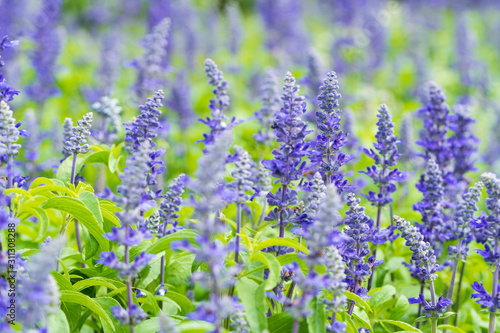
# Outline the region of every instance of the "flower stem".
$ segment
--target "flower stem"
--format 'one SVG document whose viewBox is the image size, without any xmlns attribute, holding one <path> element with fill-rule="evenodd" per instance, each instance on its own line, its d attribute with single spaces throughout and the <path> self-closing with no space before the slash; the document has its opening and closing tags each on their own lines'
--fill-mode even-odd
<svg viewBox="0 0 500 333">
<path fill-rule="evenodd" d="M 457 274 L 459 260 L 456 257 L 453 263 L 452 274 L 448 294 L 448 298 L 453 301 L 453 297 L 454 291 L 456 278 Z M 462 243 L 462 239 L 460 239 L 457 245 L 458 255 L 459 257 L 460 255 L 461 247 Z M 446 312 L 450 311 L 452 305 L 451 305 L 447 307 Z M 446 326 L 449 322 L 449 317 L 445 319 Z M 446 330 L 443 330 L 443 333 L 446 333 Z"/>
<path fill-rule="evenodd" d="M 239 251 L 240 243 L 241 223 L 241 205 L 240 203 L 236 203 L 237 212 L 235 213 L 237 214 L 236 219 L 236 235 L 235 244 L 235 262 L 239 264 Z"/>
<path fill-rule="evenodd" d="M 382 208 L 379 204 L 377 212 L 376 228 L 378 229 L 380 228 L 381 212 Z M 373 278 L 375 266 L 374 265 L 371 269 L 371 271 L 372 271 L 368 281 L 367 288 L 368 292 L 371 289 L 372 285 Z M 376 257 L 378 245 L 375 245 L 375 249 L 374 249 L 373 254 L 374 262 L 376 259 Z"/>
<path fill-rule="evenodd" d="M 129 324 L 128 324 L 130 331 L 130 333 L 134 333 L 133 323 L 133 319 L 131 315 L 132 301 L 132 297 L 131 278 L 127 277 L 126 283 L 127 293 L 127 303 L 129 320 Z M 130 262 L 129 255 L 129 247 L 125 244 L 125 249 L 124 260 L 127 267 L 128 267 Z M 125 227 L 125 238 L 126 240 L 129 236 L 129 228 L 127 224 Z"/>
<path fill-rule="evenodd" d="M 10 189 L 13 186 L 12 167 L 13 160 L 12 155 L 8 155 L 7 168 L 7 170 L 6 189 Z M 9 146 L 10 148 L 10 143 Z"/>
<path fill-rule="evenodd" d="M 436 295 L 434 286 L 434 282 L 432 279 L 429 283 L 430 290 L 431 296 L 431 302 L 433 307 L 435 308 L 436 304 Z M 434 316 L 432 316 L 431 321 L 432 329 L 432 333 L 437 333 L 437 318 Z"/>
<path fill-rule="evenodd" d="M 82 246 L 80 234 L 78 219 L 75 219 L 75 235 L 79 252 L 82 253 Z M 77 155 L 79 155 L 75 152 L 73 152 L 72 166 L 71 175 L 71 179 L 70 177 L 71 184 L 75 185 L 75 177 L 76 169 Z M 84 267 L 84 264 L 82 264 L 82 267 Z"/>
<path fill-rule="evenodd" d="M 498 291 L 498 281 L 500 273 L 500 267 L 498 263 L 499 262 L 495 263 L 495 269 L 493 278 L 492 293 L 492 298 L 494 301 L 497 297 Z M 494 333 L 495 331 L 495 327 L 496 313 L 494 312 L 490 312 L 489 323 L 489 333 Z M 498 253 L 499 242 L 495 240 L 495 247 L 494 253 Z"/>
<path fill-rule="evenodd" d="M 455 303 L 456 304 L 454 313 L 455 312 L 456 313 L 454 322 L 454 326 L 457 326 L 458 320 L 458 316 L 460 305 L 461 287 L 465 270 L 466 263 L 465 260 L 462 264 L 461 270 L 460 272 L 460 276 L 457 288 L 457 295 Z"/>
<path fill-rule="evenodd" d="M 295 319 L 293 324 L 293 328 L 292 333 L 298 333 L 299 329 L 299 321 L 296 319 Z"/>
<path fill-rule="evenodd" d="M 418 311 L 417 316 L 417 318 L 421 316 L 422 309 L 422 305 L 419 303 Z M 421 283 L 420 294 L 423 294 L 424 290 L 424 282 L 422 281 Z M 417 322 L 416 324 L 416 328 L 420 328 L 420 322 Z"/>
</svg>

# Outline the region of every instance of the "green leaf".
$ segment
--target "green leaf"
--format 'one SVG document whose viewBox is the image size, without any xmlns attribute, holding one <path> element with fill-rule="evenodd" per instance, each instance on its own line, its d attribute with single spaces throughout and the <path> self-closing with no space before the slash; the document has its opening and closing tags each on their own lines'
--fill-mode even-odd
<svg viewBox="0 0 500 333">
<path fill-rule="evenodd" d="M 79 173 L 84 165 L 88 163 L 106 163 L 106 161 L 102 158 L 107 155 L 112 155 L 108 153 L 110 152 L 103 151 L 96 146 L 92 146 L 91 148 L 97 149 L 101 150 L 96 152 L 94 151 L 84 154 L 78 154 L 76 163 L 75 174 Z M 56 178 L 63 181 L 69 181 L 71 177 L 73 158 L 72 156 L 69 156 L 61 163 L 56 174 Z"/>
<path fill-rule="evenodd" d="M 391 324 L 400 328 L 404 329 L 405 331 L 418 333 L 422 333 L 422 331 L 416 328 L 415 327 L 404 322 L 392 320 L 378 320 L 378 322 L 381 322 Z"/>
<path fill-rule="evenodd" d="M 345 291 L 344 294 L 347 298 L 349 300 L 356 302 L 356 306 L 360 306 L 366 310 L 373 312 L 369 304 L 359 296 L 349 291 Z"/>
<path fill-rule="evenodd" d="M 322 298 L 314 297 L 311 301 L 309 305 L 313 312 L 308 318 L 307 320 L 309 332 L 314 333 L 323 333 L 326 331 L 325 320 L 324 301 L 323 303 Z"/>
<path fill-rule="evenodd" d="M 214 327 L 214 325 L 204 321 L 186 321 L 188 322 L 179 323 L 181 324 L 177 325 L 178 330 L 182 333 L 203 333 L 211 331 L 213 331 Z"/>
<path fill-rule="evenodd" d="M 287 312 L 283 312 L 278 314 L 271 316 L 267 318 L 267 322 L 268 328 L 270 333 L 288 333 L 292 332 L 293 326 L 293 317 Z M 262 332 L 260 331 L 255 331 L 258 332 Z"/>
<path fill-rule="evenodd" d="M 90 310 L 95 313 L 100 320 L 102 325 L 105 332 L 114 332 L 114 325 L 110 318 L 106 312 L 96 301 L 89 297 L 79 292 L 67 290 L 60 290 L 60 298 L 61 302 L 65 302 L 74 303 L 84 306 Z"/>
<path fill-rule="evenodd" d="M 101 228 L 103 227 L 103 217 L 101 211 L 100 205 L 98 200 L 93 193 L 92 193 L 88 191 L 82 191 L 84 192 L 80 193 L 78 197 L 84 204 L 92 213 Z"/>
<path fill-rule="evenodd" d="M 49 316 L 48 319 L 48 332 L 68 333 L 70 332 L 70 328 L 65 314 L 61 309 L 57 309 L 57 311 Z"/>
<path fill-rule="evenodd" d="M 67 279 L 62 275 L 58 272 L 54 271 L 53 270 L 52 275 L 57 283 L 58 284 L 59 290 L 74 290 L 74 288 L 70 281 Z"/>
<path fill-rule="evenodd" d="M 404 316 L 409 309 L 410 305 L 406 296 L 402 295 L 398 299 L 392 310 L 391 308 L 391 313 L 390 318 L 394 320 L 397 320 Z"/>
<path fill-rule="evenodd" d="M 93 277 L 80 281 L 76 282 L 73 286 L 73 287 L 76 291 L 80 291 L 89 287 L 99 286 L 103 286 L 113 290 L 117 289 L 117 287 L 106 279 L 101 278 L 97 277 Z"/>
<path fill-rule="evenodd" d="M 445 313 L 438 318 L 439 319 L 444 319 L 456 314 L 455 312 L 447 312 Z"/>
<path fill-rule="evenodd" d="M 34 242 L 38 242 L 44 240 L 46 237 L 49 225 L 49 218 L 45 210 L 38 207 L 34 207 L 33 210 L 40 223 L 39 222 L 40 226 L 38 234 Z"/>
<path fill-rule="evenodd" d="M 308 266 L 303 259 L 298 256 L 297 253 L 287 253 L 276 258 L 280 264 L 282 266 L 296 262 L 298 263 L 299 267 L 304 274 L 307 274 L 309 270 Z"/>
<path fill-rule="evenodd" d="M 135 330 L 136 332 L 145 333 L 157 333 L 159 328 L 158 317 L 154 317 L 146 320 L 135 326 Z"/>
<path fill-rule="evenodd" d="M 281 278 L 281 267 L 278 261 L 275 256 L 269 253 L 256 253 L 252 255 L 250 261 L 252 262 L 259 261 L 268 267 L 269 271 L 269 275 L 268 279 L 266 283 L 266 290 L 270 290 L 274 288 L 277 284 Z"/>
<path fill-rule="evenodd" d="M 267 329 L 267 323 L 265 315 L 266 311 L 265 291 L 266 283 L 259 284 L 248 278 L 244 277 L 239 279 L 236 285 L 236 289 L 240 300 L 245 308 L 246 316 L 250 327 L 253 332 L 262 332 Z"/>
<path fill-rule="evenodd" d="M 108 315 L 112 320 L 115 326 L 115 331 L 112 333 L 127 333 L 129 332 L 128 328 L 124 327 L 114 316 L 111 311 L 111 307 L 117 306 L 121 306 L 119 302 L 115 299 L 108 297 L 100 297 L 95 299 L 96 302 L 105 310 Z"/>
<path fill-rule="evenodd" d="M 383 287 L 375 289 L 374 290 L 370 292 L 371 297 L 370 300 L 370 304 L 372 308 L 376 308 L 382 306 L 383 303 L 392 299 L 392 296 L 396 294 L 396 289 L 391 285 L 387 285 Z"/>
<path fill-rule="evenodd" d="M 70 214 L 79 220 L 88 230 L 93 237 L 97 240 L 103 251 L 108 251 L 109 247 L 109 243 L 107 239 L 103 237 L 104 232 L 90 210 L 85 206 L 83 202 L 75 198 L 63 197 L 55 197 L 47 200 L 41 207 L 45 209 L 53 208 Z"/>
<path fill-rule="evenodd" d="M 373 331 L 370 320 L 365 311 L 358 309 L 360 308 L 355 308 L 353 313 L 353 317 L 358 321 L 361 322 L 363 328 L 367 328 L 371 330 L 369 331 Z"/>
<path fill-rule="evenodd" d="M 450 325 L 439 325 L 438 328 L 442 330 L 449 330 L 453 332 L 462 333 L 466 333 L 465 331 L 457 327 Z"/>
<path fill-rule="evenodd" d="M 162 252 L 170 248 L 170 244 L 174 241 L 187 240 L 193 241 L 197 234 L 194 230 L 184 229 L 172 234 L 167 235 L 161 238 L 148 248 L 146 250 L 147 253 L 157 254 Z"/>
<path fill-rule="evenodd" d="M 288 238 L 273 238 L 264 241 L 258 244 L 254 249 L 255 252 L 272 246 L 283 246 L 292 247 L 299 251 L 301 251 L 307 254 L 309 251 L 307 248 L 300 244 L 296 241 Z"/>
<path fill-rule="evenodd" d="M 179 293 L 171 291 L 167 291 L 169 292 L 165 293 L 164 297 L 169 299 L 175 302 L 181 309 L 181 315 L 184 315 L 195 310 L 195 307 L 189 299 L 183 295 Z M 160 299 L 159 296 L 154 296 L 159 299 Z"/>
</svg>

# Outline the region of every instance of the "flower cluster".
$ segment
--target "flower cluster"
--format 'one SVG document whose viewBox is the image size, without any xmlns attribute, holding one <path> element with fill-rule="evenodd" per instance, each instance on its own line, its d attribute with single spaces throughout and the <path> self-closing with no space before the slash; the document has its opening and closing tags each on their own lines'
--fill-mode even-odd
<svg viewBox="0 0 500 333">
<path fill-rule="evenodd" d="M 307 124 L 303 121 L 301 117 L 306 111 L 306 103 L 303 101 L 305 97 L 299 95 L 299 87 L 291 73 L 287 72 L 284 81 L 284 92 L 282 96 L 283 106 L 280 111 L 276 116 L 274 127 L 274 132 L 276 137 L 276 141 L 280 144 L 279 150 L 275 148 L 272 152 L 274 159 L 261 161 L 264 167 L 270 171 L 272 176 L 276 178 L 275 183 L 280 183 L 281 187 L 275 193 L 269 192 L 267 196 L 268 205 L 276 207 L 267 215 L 266 220 L 276 220 L 280 228 L 280 237 L 284 236 L 284 229 L 289 219 L 295 214 L 287 208 L 297 204 L 297 191 L 287 189 L 293 182 L 300 179 L 305 169 L 305 162 L 302 164 L 302 158 L 307 155 L 306 145 L 304 141 L 306 135 L 310 133 L 307 129 Z"/>
<path fill-rule="evenodd" d="M 81 120 L 78 120 L 78 124 L 76 127 L 72 127 L 71 133 L 65 133 L 65 140 L 68 134 L 68 138 L 63 143 L 63 147 L 69 152 L 76 154 L 83 154 L 89 152 L 89 144 L 87 144 L 87 139 L 91 134 L 90 130 L 92 126 L 93 118 L 93 113 L 89 112 L 83 116 Z"/>
<path fill-rule="evenodd" d="M 418 115 L 423 118 L 424 127 L 420 134 L 420 139 L 416 141 L 416 144 L 424 148 L 424 155 L 426 159 L 433 159 L 441 168 L 445 168 L 449 163 L 452 157 L 452 152 L 447 139 L 447 135 L 449 127 L 449 119 L 450 107 L 445 103 L 446 97 L 441 89 L 436 83 L 432 82 L 429 84 L 428 99 L 427 106 L 419 110 Z"/>
<path fill-rule="evenodd" d="M 344 221 L 345 226 L 343 231 L 348 238 L 342 246 L 341 254 L 347 266 L 346 273 L 346 281 L 349 286 L 349 290 L 363 298 L 367 298 L 367 289 L 363 287 L 363 283 L 371 274 L 372 267 L 380 265 L 382 261 L 377 261 L 372 257 L 368 257 L 370 253 L 369 243 L 372 239 L 373 231 L 373 221 L 365 213 L 365 208 L 359 205 L 361 200 L 357 198 L 354 193 L 347 193 L 347 205 L 350 207 L 346 214 Z"/>
<path fill-rule="evenodd" d="M 419 229 L 426 241 L 432 245 L 437 252 L 441 250 L 436 246 L 444 241 L 443 236 L 449 238 L 449 235 L 445 235 L 447 218 L 443 213 L 444 205 L 444 188 L 443 184 L 442 171 L 438 164 L 433 159 L 429 159 L 427 163 L 427 170 L 421 177 L 419 183 L 416 184 L 417 189 L 424 194 L 421 202 L 414 204 L 413 209 L 419 212 L 422 216 L 422 223 L 418 224 Z"/>
<path fill-rule="evenodd" d="M 161 229 L 161 233 L 156 237 L 160 237 L 169 234 L 173 233 L 184 228 L 178 226 L 179 211 L 182 203 L 182 195 L 184 192 L 184 188 L 186 180 L 186 176 L 184 174 L 180 174 L 169 187 L 169 191 L 164 195 L 158 196 L 163 199 L 160 205 L 159 215 L 160 215 L 162 223 Z M 170 225 L 170 228 L 167 227 Z"/>
<path fill-rule="evenodd" d="M 151 33 L 146 36 L 143 41 L 143 46 L 145 50 L 143 55 L 140 59 L 132 61 L 132 66 L 136 68 L 138 72 L 136 82 L 134 86 L 135 91 L 138 98 L 143 99 L 149 94 L 149 92 L 160 88 L 164 83 L 163 64 L 167 54 L 166 49 L 170 28 L 170 18 L 165 18 L 152 29 Z"/>
<path fill-rule="evenodd" d="M 324 178 L 327 185 L 333 183 L 337 188 L 341 192 L 352 188 L 344 178 L 343 174 L 339 172 L 339 169 L 354 157 L 342 153 L 341 148 L 347 144 L 347 137 L 343 132 L 340 125 L 341 120 L 340 116 L 342 111 L 339 107 L 339 100 L 342 96 L 338 92 L 339 86 L 335 72 L 328 72 L 326 78 L 320 88 L 321 93 L 318 97 L 320 111 L 319 109 L 316 113 L 317 119 L 317 126 L 319 133 L 316 139 L 309 143 L 310 149 L 309 156 L 310 162 L 309 169 L 313 168 L 318 170 Z"/>
<path fill-rule="evenodd" d="M 213 144 L 216 136 L 217 136 L 228 128 L 236 124 L 235 118 L 232 118 L 229 125 L 226 122 L 228 118 L 225 113 L 230 105 L 230 98 L 227 93 L 228 83 L 223 77 L 223 73 L 211 59 L 205 59 L 205 71 L 208 78 L 208 83 L 214 87 L 213 91 L 215 98 L 210 99 L 209 106 L 211 113 L 211 117 L 205 117 L 207 118 L 198 120 L 210 128 L 210 134 L 203 133 L 204 139 L 200 140 L 202 142 L 207 146 Z"/>
<path fill-rule="evenodd" d="M 175 83 L 171 88 L 171 94 L 170 98 L 168 102 L 168 106 L 172 109 L 177 112 L 179 126 L 181 130 L 185 130 L 192 124 L 194 116 L 195 116 L 191 105 L 191 95 L 190 86 L 188 82 L 186 82 L 186 72 L 180 72 L 177 76 Z"/>
<path fill-rule="evenodd" d="M 374 205 L 378 207 L 382 207 L 392 202 L 391 194 L 396 191 L 396 186 L 393 182 L 405 180 L 405 174 L 396 168 L 397 162 L 399 156 L 397 145 L 400 143 L 396 135 L 394 135 L 394 128 L 395 124 L 392 122 L 392 118 L 386 105 L 382 104 L 378 111 L 377 117 L 379 118 L 377 122 L 378 130 L 376 136 L 377 142 L 373 144 L 375 149 L 364 149 L 365 154 L 374 160 L 374 165 L 370 167 L 365 171 L 359 171 L 370 177 L 379 189 L 378 195 L 374 191 L 369 191 L 368 195 L 363 195 Z"/>
<path fill-rule="evenodd" d="M 0 73 L 0 101 L 12 101 L 14 96 L 20 93 L 12 87 L 6 82 L 2 73 Z M 9 41 L 8 36 L 4 36 L 0 41 L 0 53 L 6 49 L 15 47 L 19 45 L 19 41 Z M 1 60 L 1 54 L 0 56 L 0 68 L 6 64 Z"/>
<path fill-rule="evenodd" d="M 446 308 L 454 303 L 450 299 L 440 296 L 435 304 L 427 302 L 423 294 L 419 294 L 419 296 L 415 298 L 408 298 L 408 302 L 411 304 L 420 304 L 422 307 L 422 313 L 427 317 L 433 316 L 438 317 L 446 312 Z"/>
<path fill-rule="evenodd" d="M 280 110 L 281 106 L 281 102 L 279 90 L 278 80 L 272 69 L 268 69 L 266 73 L 264 81 L 262 85 L 261 95 L 262 107 L 254 113 L 255 117 L 259 123 L 260 127 L 259 132 L 254 135 L 255 140 L 263 145 L 270 146 L 274 143 L 274 135 L 271 130 L 274 123 L 274 117 Z"/>
<path fill-rule="evenodd" d="M 422 281 L 427 282 L 434 279 L 438 276 L 434 273 L 438 272 L 439 266 L 436 261 L 436 257 L 430 243 L 424 241 L 424 236 L 419 232 L 417 228 L 398 216 L 394 217 L 396 227 L 401 233 L 401 237 L 406 240 L 406 246 L 408 246 L 413 253 L 411 259 L 414 264 L 418 267 L 418 277 L 422 279 Z"/>
<path fill-rule="evenodd" d="M 471 126 L 476 122 L 470 116 L 467 105 L 457 105 L 453 107 L 454 114 L 449 116 L 449 127 L 454 133 L 448 140 L 453 153 L 454 160 L 453 173 L 456 181 L 463 187 L 467 186 L 468 181 L 463 177 L 467 172 L 475 170 L 474 163 L 474 156 L 478 149 L 479 139 L 472 133 Z"/>
<path fill-rule="evenodd" d="M 158 109 L 163 106 L 162 102 L 164 97 L 163 90 L 159 90 L 154 93 L 153 98 L 147 98 L 145 105 L 140 105 L 139 107 L 141 114 L 129 124 L 123 124 L 126 130 L 125 141 L 125 148 L 130 154 L 134 154 L 139 148 L 143 142 L 148 142 L 150 146 L 149 164 L 149 171 L 147 179 L 148 185 L 156 185 L 156 176 L 162 173 L 165 168 L 165 163 L 159 159 L 164 153 L 165 149 L 154 150 L 155 144 L 153 140 L 158 136 L 158 130 L 162 127 L 159 120 L 159 116 L 163 113 Z"/>
<path fill-rule="evenodd" d="M 252 161 L 249 154 L 240 147 L 233 147 L 237 150 L 241 150 L 238 153 L 238 158 L 235 162 L 235 169 L 231 173 L 232 177 L 236 179 L 228 184 L 227 183 L 227 188 L 231 189 L 232 193 L 232 201 L 238 204 L 244 203 L 246 201 L 250 199 L 250 195 L 246 193 L 251 190 L 254 184 L 253 182 Z"/>
</svg>

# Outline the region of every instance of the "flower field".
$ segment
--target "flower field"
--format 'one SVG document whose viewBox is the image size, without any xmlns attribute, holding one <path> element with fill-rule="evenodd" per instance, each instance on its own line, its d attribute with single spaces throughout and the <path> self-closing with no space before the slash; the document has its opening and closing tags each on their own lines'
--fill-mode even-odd
<svg viewBox="0 0 500 333">
<path fill-rule="evenodd" d="M 283 0 L 0 0 L 0 332 L 103 333 L 199 333 L 206 332 L 271 333 L 500 332 L 500 175 L 500 79 L 500 4 L 495 1 Z"/>
</svg>

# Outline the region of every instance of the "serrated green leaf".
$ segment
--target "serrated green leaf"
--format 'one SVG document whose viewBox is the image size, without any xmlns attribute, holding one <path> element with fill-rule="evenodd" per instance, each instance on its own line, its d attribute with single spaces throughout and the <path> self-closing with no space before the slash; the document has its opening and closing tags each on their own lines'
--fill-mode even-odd
<svg viewBox="0 0 500 333">
<path fill-rule="evenodd" d="M 378 322 L 381 322 L 390 324 L 396 326 L 405 330 L 409 332 L 420 333 L 422 333 L 422 331 L 418 329 L 411 325 L 404 322 L 392 320 L 378 320 Z"/>
</svg>

